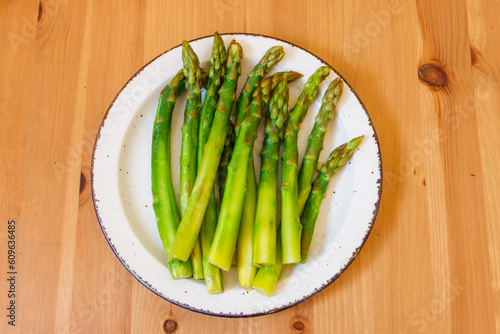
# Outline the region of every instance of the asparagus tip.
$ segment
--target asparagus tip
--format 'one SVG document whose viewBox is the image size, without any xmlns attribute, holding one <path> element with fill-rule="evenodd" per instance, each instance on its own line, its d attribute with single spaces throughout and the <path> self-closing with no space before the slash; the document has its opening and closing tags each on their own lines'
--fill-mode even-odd
<svg viewBox="0 0 500 334">
<path fill-rule="evenodd" d="M 346 144 L 345 145 L 344 152 L 342 157 L 338 164 L 338 168 L 344 165 L 351 157 L 360 144 L 364 137 L 364 135 L 363 135 L 353 139 Z"/>
</svg>

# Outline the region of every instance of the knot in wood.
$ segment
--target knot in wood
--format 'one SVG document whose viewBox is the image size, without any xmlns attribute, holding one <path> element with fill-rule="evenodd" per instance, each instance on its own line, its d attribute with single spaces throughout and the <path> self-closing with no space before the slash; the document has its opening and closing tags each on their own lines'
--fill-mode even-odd
<svg viewBox="0 0 500 334">
<path fill-rule="evenodd" d="M 296 316 L 291 319 L 290 318 L 290 323 L 291 329 L 293 333 L 309 333 L 309 329 L 310 325 L 308 319 L 302 316 Z"/>
<path fill-rule="evenodd" d="M 300 321 L 302 320 L 298 320 L 294 322 L 292 326 L 294 330 L 301 332 L 305 329 L 306 326 L 305 326 L 304 322 Z"/>
<path fill-rule="evenodd" d="M 171 319 L 167 319 L 164 323 L 164 325 L 163 327 L 165 332 L 168 333 L 173 333 L 176 331 L 177 327 L 177 322 Z"/>
<path fill-rule="evenodd" d="M 438 66 L 434 64 L 427 64 L 422 66 L 419 70 L 419 75 L 420 79 L 430 86 L 435 86 L 442 87 L 448 85 L 448 76 L 445 71 L 445 70 Z"/>
</svg>

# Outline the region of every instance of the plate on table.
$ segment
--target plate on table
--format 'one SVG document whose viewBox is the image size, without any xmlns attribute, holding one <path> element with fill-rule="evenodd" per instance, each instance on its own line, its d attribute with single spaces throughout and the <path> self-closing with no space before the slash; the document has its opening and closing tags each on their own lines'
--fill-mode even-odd
<svg viewBox="0 0 500 334">
<path fill-rule="evenodd" d="M 333 149 L 355 137 L 365 135 L 364 139 L 352 158 L 331 181 L 322 205 L 307 263 L 284 266 L 273 296 L 267 297 L 253 290 L 247 291 L 239 286 L 236 268 L 225 274 L 225 292 L 217 295 L 208 294 L 203 280 L 183 279 L 174 281 L 171 277 L 166 262 L 165 254 L 158 232 L 152 204 L 151 183 L 151 145 L 153 125 L 159 93 L 182 67 L 181 44 L 155 58 L 136 73 L 124 86 L 111 104 L 101 124 L 94 147 L 91 172 L 92 192 L 96 214 L 105 238 L 120 261 L 137 280 L 157 295 L 181 307 L 205 314 L 228 317 L 247 317 L 273 313 L 293 306 L 310 298 L 323 290 L 342 274 L 355 258 L 369 235 L 378 211 L 382 186 L 382 168 L 379 144 L 369 115 L 356 93 L 344 79 L 344 91 L 339 101 L 335 118 L 329 123 L 320 162 L 324 162 Z M 233 38 L 242 45 L 244 55 L 238 88 L 242 87 L 248 73 L 271 46 L 283 45 L 285 55 L 281 62 L 272 68 L 271 73 L 292 70 L 302 73 L 303 77 L 290 85 L 290 109 L 294 105 L 308 77 L 320 66 L 328 65 L 318 57 L 291 43 L 266 36 L 245 34 L 221 35 L 227 46 Z M 179 158 L 185 99 L 185 93 L 178 98 L 172 124 L 172 169 L 174 186 L 177 195 L 179 188 Z M 311 129 L 324 92 L 330 81 L 341 75 L 334 70 L 322 84 L 316 100 L 310 107 L 299 133 L 299 162 L 307 146 L 307 137 Z M 189 41 L 199 58 L 202 67 L 208 71 L 213 35 Z M 257 177 L 260 163 L 259 153 L 263 139 L 262 130 L 254 148 Z"/>
</svg>

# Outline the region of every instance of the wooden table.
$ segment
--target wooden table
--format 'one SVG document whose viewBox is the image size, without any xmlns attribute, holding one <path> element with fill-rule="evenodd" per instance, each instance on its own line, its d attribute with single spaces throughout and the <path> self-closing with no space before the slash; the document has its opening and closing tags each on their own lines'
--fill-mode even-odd
<svg viewBox="0 0 500 334">
<path fill-rule="evenodd" d="M 0 333 L 164 333 L 164 322 L 169 333 L 493 333 L 500 330 L 500 150 L 498 131 L 500 127 L 500 2 L 491 0 L 291 1 L 153 1 L 121 1 L 21 0 L 0 2 L 0 65 L 1 197 Z M 144 63 L 181 42 L 215 32 L 248 32 L 275 36 L 306 48 L 334 66 L 353 86 L 370 112 L 379 137 L 383 157 L 384 177 L 382 203 L 371 235 L 357 259 L 333 285 L 309 301 L 280 313 L 252 319 L 225 319 L 202 315 L 174 306 L 151 293 L 127 272 L 108 246 L 96 220 L 89 185 L 90 160 L 95 137 L 103 115 L 120 88 Z M 11 220 L 15 221 L 16 255 L 15 297 L 9 298 L 7 239 Z M 14 298 L 16 305 L 15 327 L 8 326 L 9 303 Z"/>
</svg>

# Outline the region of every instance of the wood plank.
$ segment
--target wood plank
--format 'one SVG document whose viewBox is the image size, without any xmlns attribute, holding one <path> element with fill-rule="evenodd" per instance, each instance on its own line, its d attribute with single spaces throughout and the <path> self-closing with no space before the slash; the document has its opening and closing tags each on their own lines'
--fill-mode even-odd
<svg viewBox="0 0 500 334">
<path fill-rule="evenodd" d="M 79 36 L 82 19 L 70 11 L 80 12 L 78 6 L 62 6 L 56 3 L 39 16 L 39 2 L 31 1 L 17 17 L 22 19 L 23 25 L 20 31 L 12 31 L 12 35 L 23 39 L 17 44 L 10 44 L 10 51 L 22 61 L 18 66 L 23 76 L 9 82 L 23 82 L 20 86 L 14 85 L 16 99 L 23 98 L 19 107 L 10 110 L 20 110 L 10 131 L 26 135 L 22 145 L 25 149 L 16 167 L 25 176 L 17 186 L 21 192 L 18 222 L 18 292 L 17 303 L 24 306 L 18 314 L 19 331 L 29 333 L 32 324 L 26 318 L 37 323 L 40 330 L 50 332 L 60 330 L 59 325 L 67 322 L 69 312 L 67 307 L 71 300 L 71 270 L 66 272 L 66 265 L 73 265 L 74 231 L 73 226 L 65 223 L 75 219 L 77 202 L 68 200 L 78 190 L 78 166 L 70 166 L 68 158 L 65 154 L 67 149 L 78 147 L 81 130 L 77 127 L 84 114 L 67 113 L 74 105 L 76 97 L 72 94 L 79 74 L 78 68 L 72 66 L 80 60 Z M 43 309 L 47 305 L 53 305 L 56 311 L 46 314 L 37 311 Z M 71 28 L 67 28 L 70 18 L 72 23 Z M 25 60 L 23 54 L 30 55 Z M 59 140 L 67 145 L 59 145 Z M 57 139 L 52 135 L 58 133 Z"/>
<path fill-rule="evenodd" d="M 422 31 L 424 44 L 421 65 L 430 63 L 435 65 L 445 73 L 448 78 L 442 87 L 436 86 L 430 87 L 436 104 L 436 110 L 439 120 L 439 141 L 444 167 L 446 198 L 446 209 L 449 238 L 450 275 L 456 297 L 450 305 L 453 319 L 451 326 L 453 331 L 479 332 L 491 332 L 494 327 L 494 318 L 491 299 L 481 297 L 491 295 L 490 271 L 487 248 L 472 246 L 487 244 L 485 220 L 485 206 L 479 152 L 476 148 L 479 146 L 475 106 L 465 106 L 464 102 L 475 97 L 472 79 L 470 45 L 465 2 L 455 2 L 445 5 L 420 0 L 417 5 Z M 471 318 L 470 314 L 480 309 L 481 318 Z M 443 17 L 443 11 L 447 11 L 451 14 Z"/>
<path fill-rule="evenodd" d="M 143 42 L 142 33 L 144 25 L 144 3 L 140 1 L 129 1 L 125 3 L 113 3 L 90 1 L 89 6 L 90 16 L 90 34 L 87 38 L 89 56 L 88 67 L 81 70 L 86 72 L 87 81 L 83 87 L 86 107 L 85 119 L 81 126 L 84 132 L 81 138 L 82 172 L 85 177 L 85 182 L 80 199 L 78 215 L 78 242 L 76 253 L 78 264 L 75 268 L 75 278 L 74 291 L 82 291 L 74 297 L 72 307 L 71 332 L 91 333 L 104 332 L 130 332 L 130 322 L 132 286 L 134 280 L 117 259 L 106 242 L 97 222 L 90 194 L 90 163 L 95 136 L 104 114 L 117 93 L 128 80 L 143 64 Z"/>
<path fill-rule="evenodd" d="M 0 7 L 0 40 L 3 46 L 0 64 L 0 99 L 0 113 L 2 121 L 0 128 L 0 150 L 2 157 L 2 162 L 0 166 L 0 174 L 4 180 L 0 186 L 0 197 L 2 201 L 0 208 L 0 215 L 3 224 L 11 220 L 15 221 L 16 261 L 10 269 L 6 257 L 0 261 L 0 268 L 3 274 L 13 271 L 21 272 L 20 254 L 28 250 L 19 242 L 27 234 L 22 226 L 26 224 L 26 209 L 40 209 L 40 203 L 26 198 L 28 180 L 22 175 L 27 148 L 28 132 L 22 131 L 20 122 L 29 120 L 29 101 L 18 99 L 18 92 L 29 93 L 29 84 L 19 78 L 30 77 L 34 68 L 31 53 L 34 47 L 34 30 L 28 28 L 30 22 L 36 22 L 35 13 L 35 2 L 27 3 L 1 2 Z M 6 332 L 14 328 L 7 322 L 14 320 L 13 325 L 20 326 L 20 306 L 19 301 L 24 288 L 20 284 L 18 275 L 15 289 L 16 315 L 15 319 L 4 318 L 0 325 L 0 332 Z M 6 306 L 10 304 L 10 299 L 7 295 L 12 293 L 10 283 L 6 281 L 10 276 L 2 278 L 0 285 L 2 292 L 0 296 L 0 303 Z M 7 226 L 0 231 L 2 249 L 7 249 Z M 17 72 L 11 71 L 12 67 L 19 68 Z M 28 280 L 24 278 L 25 285 L 29 284 Z M 4 252 L 1 256 L 7 256 Z"/>
<path fill-rule="evenodd" d="M 500 7 L 498 3 L 490 3 L 486 1 L 467 1 L 467 11 L 469 23 L 469 31 L 471 50 L 472 75 L 474 86 L 474 100 L 466 101 L 475 107 L 478 129 L 480 161 L 482 170 L 482 180 L 485 193 L 485 224 L 487 232 L 487 243 L 492 291 L 490 297 L 492 298 L 496 332 L 500 332 L 500 255 L 498 249 L 500 241 L 500 228 L 497 224 L 500 220 L 500 210 L 498 206 L 499 190 L 497 186 L 500 182 L 500 178 L 495 167 L 500 164 L 498 153 L 500 150 L 500 143 L 492 138 L 500 126 L 500 118 L 498 112 L 500 108 L 500 66 L 498 59 L 499 46 L 495 43 L 491 43 L 491 36 L 497 36 L 500 31 L 496 21 L 500 14 Z"/>
</svg>

